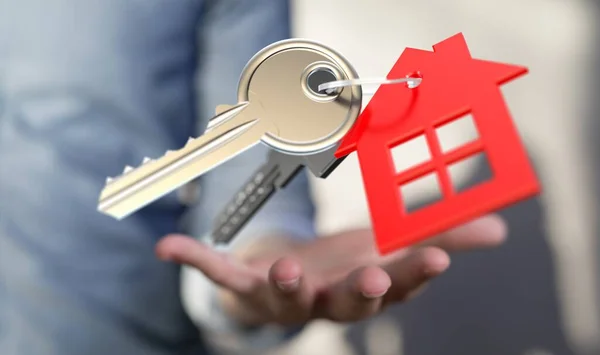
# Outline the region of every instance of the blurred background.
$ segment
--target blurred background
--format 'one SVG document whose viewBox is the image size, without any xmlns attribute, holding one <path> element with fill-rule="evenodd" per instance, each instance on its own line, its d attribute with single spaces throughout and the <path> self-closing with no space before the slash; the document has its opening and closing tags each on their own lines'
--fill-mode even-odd
<svg viewBox="0 0 600 355">
<path fill-rule="evenodd" d="M 376 318 L 350 325 L 339 325 L 321 321 L 310 324 L 298 338 L 268 353 L 286 355 L 571 355 L 600 355 L 600 197 L 600 116 L 600 2 L 579 0 L 369 0 L 292 0 L 293 35 L 320 41 L 343 53 L 354 65 L 361 77 L 385 77 L 406 46 L 430 50 L 433 45 L 459 32 L 464 34 L 473 57 L 528 66 L 530 74 L 501 87 L 508 105 L 535 166 L 544 189 L 540 196 L 501 211 L 509 223 L 510 235 L 507 243 L 498 249 L 457 255 L 448 273 L 432 282 L 420 297 L 406 304 L 391 308 Z M 313 196 L 317 206 L 317 227 L 321 235 L 369 226 L 370 218 L 356 155 L 352 154 L 327 180 L 311 180 Z M 486 173 L 484 162 L 475 161 L 456 173 L 462 184 L 470 184 Z M 412 204 L 425 203 L 436 191 L 433 185 L 408 192 Z M 393 158 L 408 161 L 420 160 L 426 153 L 426 147 L 416 147 Z M 449 143 L 462 141 L 472 133 L 467 127 L 456 127 L 447 137 Z M 364 108 L 371 97 L 365 97 Z"/>
<path fill-rule="evenodd" d="M 322 322 L 315 322 L 296 340 L 272 354 L 397 354 L 418 355 L 441 354 L 520 354 L 527 355 L 600 354 L 598 235 L 600 172 L 600 146 L 596 135 L 600 133 L 598 89 L 600 74 L 600 5 L 597 1 L 521 0 L 486 1 L 468 0 L 432 0 L 410 1 L 386 0 L 360 1 L 336 0 L 296 0 L 292 9 L 295 36 L 319 40 L 342 52 L 354 64 L 361 77 L 384 77 L 405 47 L 430 49 L 433 44 L 462 31 L 474 57 L 528 66 L 529 75 L 503 86 L 505 97 L 544 187 L 543 195 L 502 211 L 511 226 L 508 243 L 497 250 L 455 256 L 449 273 L 434 281 L 421 297 L 405 305 L 391 308 L 380 317 L 348 327 Z M 313 181 L 313 193 L 318 205 L 318 228 L 325 233 L 369 225 L 369 216 L 357 160 L 354 153 L 327 180 Z M 484 173 L 482 164 L 476 162 L 458 173 L 465 185 Z M 435 190 L 431 187 L 411 193 L 413 203 L 427 200 Z M 449 139 L 460 140 L 471 132 L 456 128 Z M 424 151 L 416 149 L 398 159 L 417 159 Z"/>
</svg>

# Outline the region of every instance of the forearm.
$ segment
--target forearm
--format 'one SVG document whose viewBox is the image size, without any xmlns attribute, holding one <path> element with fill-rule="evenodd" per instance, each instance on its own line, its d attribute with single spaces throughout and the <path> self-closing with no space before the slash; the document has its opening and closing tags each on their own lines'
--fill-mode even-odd
<svg viewBox="0 0 600 355">
<path fill-rule="evenodd" d="M 28 0 L 24 1 L 0 1 L 0 46 L 0 279 L 4 295 L 0 301 L 0 354 L 38 355 L 135 354 L 164 355 L 198 353 L 200 340 L 181 307 L 179 296 L 179 269 L 174 265 L 160 262 L 154 255 L 154 245 L 160 236 L 175 231 L 183 208 L 173 193 L 120 222 L 102 214 L 96 209 L 99 194 L 107 176 L 119 174 L 125 165 L 138 165 L 144 156 L 158 157 L 165 151 L 184 144 L 194 116 L 190 91 L 193 69 L 188 65 L 195 49 L 195 2 L 179 1 L 153 3 L 113 0 L 92 1 L 62 0 Z M 165 38 L 191 39 L 165 43 Z"/>
</svg>

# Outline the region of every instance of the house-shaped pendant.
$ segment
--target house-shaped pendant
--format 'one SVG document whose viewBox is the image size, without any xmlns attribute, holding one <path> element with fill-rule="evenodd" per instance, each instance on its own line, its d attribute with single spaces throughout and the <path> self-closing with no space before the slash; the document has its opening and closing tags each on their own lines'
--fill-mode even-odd
<svg viewBox="0 0 600 355">
<path fill-rule="evenodd" d="M 353 128 L 343 139 L 336 153 L 337 158 L 357 151 L 378 248 L 382 255 L 413 244 L 480 216 L 540 193 L 540 187 L 500 90 L 500 85 L 527 73 L 527 68 L 472 58 L 463 35 L 459 33 L 433 46 L 433 51 L 406 48 L 389 73 L 387 78 L 399 78 L 407 76 L 417 76 L 422 78 L 420 85 L 414 89 L 404 85 L 388 85 L 380 87 L 358 119 Z M 455 190 L 449 174 L 449 167 L 477 154 L 484 154 L 493 175 L 491 179 L 462 191 Z M 408 212 L 400 192 L 403 185 L 432 174 L 437 178 L 442 197 L 439 201 L 413 212 Z M 437 132 L 442 127 L 466 115 L 472 116 L 479 138 L 449 151 L 443 150 Z M 430 152 L 430 160 L 404 171 L 397 171 L 390 150 L 419 136 L 425 136 Z"/>
</svg>

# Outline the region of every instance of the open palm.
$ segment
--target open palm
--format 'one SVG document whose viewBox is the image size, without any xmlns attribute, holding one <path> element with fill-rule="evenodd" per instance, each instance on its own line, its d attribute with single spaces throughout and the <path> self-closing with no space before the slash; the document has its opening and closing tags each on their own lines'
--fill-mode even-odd
<svg viewBox="0 0 600 355">
<path fill-rule="evenodd" d="M 450 265 L 449 252 L 495 247 L 503 242 L 506 232 L 505 224 L 498 216 L 487 216 L 440 235 L 414 247 L 403 249 L 389 255 L 381 256 L 376 251 L 372 232 L 366 229 L 340 233 L 305 244 L 295 244 L 284 238 L 265 240 L 240 255 L 229 255 L 218 252 L 190 237 L 178 235 L 167 236 L 157 244 L 157 253 L 160 258 L 177 262 L 197 268 L 222 288 L 222 302 L 227 312 L 241 322 L 250 325 L 273 323 L 287 325 L 300 324 L 312 319 L 323 318 L 338 321 L 353 321 L 363 319 L 379 312 L 387 305 L 407 300 L 424 286 L 428 280 L 443 273 Z"/>
</svg>

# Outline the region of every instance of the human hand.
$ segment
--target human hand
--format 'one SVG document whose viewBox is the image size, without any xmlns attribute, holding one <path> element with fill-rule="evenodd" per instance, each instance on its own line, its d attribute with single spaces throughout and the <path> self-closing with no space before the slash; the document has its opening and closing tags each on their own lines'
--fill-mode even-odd
<svg viewBox="0 0 600 355">
<path fill-rule="evenodd" d="M 221 287 L 221 301 L 227 314 L 247 325 L 259 325 L 269 323 L 285 325 L 294 325 L 320 318 L 343 322 L 360 320 L 378 313 L 388 305 L 410 299 L 430 280 L 444 272 L 449 267 L 450 259 L 448 253 L 493 247 L 503 243 L 507 231 L 504 223 L 498 216 L 486 216 L 417 245 L 382 257 L 377 253 L 371 230 L 358 230 L 341 233 L 304 244 L 298 244 L 280 236 L 267 240 L 261 238 L 259 243 L 237 255 L 229 255 L 218 252 L 190 237 L 178 235 L 167 236 L 157 244 L 157 255 L 164 260 L 170 260 L 197 268 L 210 279 Z"/>
</svg>

